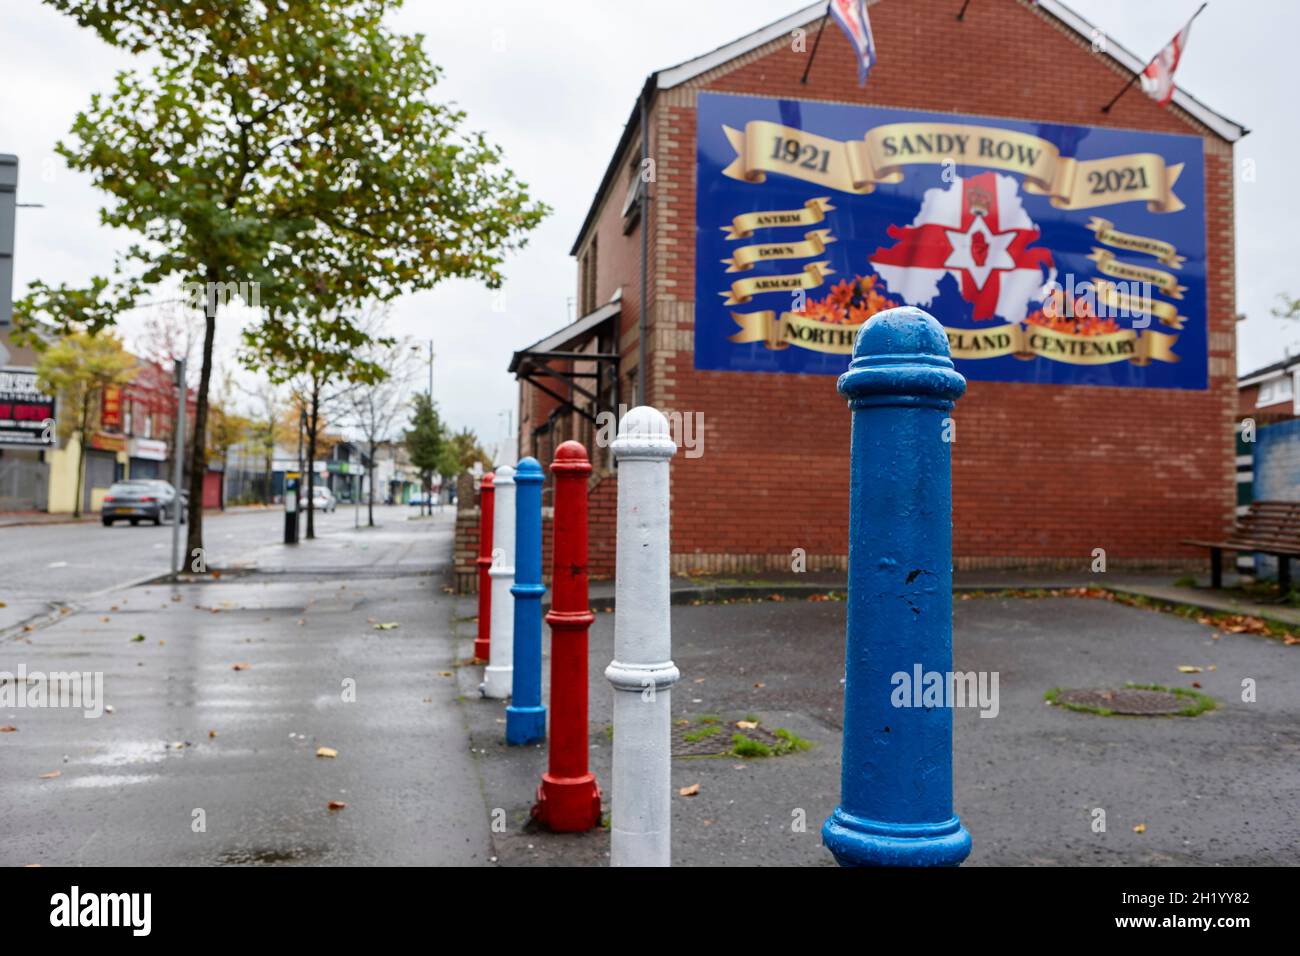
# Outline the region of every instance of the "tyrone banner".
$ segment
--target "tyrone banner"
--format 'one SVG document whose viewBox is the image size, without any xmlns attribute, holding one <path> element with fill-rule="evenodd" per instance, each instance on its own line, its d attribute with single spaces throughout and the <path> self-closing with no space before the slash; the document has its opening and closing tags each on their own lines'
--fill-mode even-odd
<svg viewBox="0 0 1300 956">
<path fill-rule="evenodd" d="M 1026 192 L 1049 196 L 1053 206 L 1071 211 L 1145 199 L 1151 212 L 1177 212 L 1185 207 L 1172 190 L 1183 168 L 1182 163 L 1167 167 L 1160 154 L 1136 153 L 1086 161 L 1061 156 L 1055 144 L 1031 135 L 994 127 L 949 123 L 894 123 L 867 130 L 862 139 L 843 142 L 776 123 L 759 120 L 748 122 L 743 131 L 724 126 L 724 131 L 737 156 L 722 174 L 750 183 L 763 183 L 768 173 L 777 172 L 831 189 L 860 194 L 870 193 L 880 184 L 902 182 L 904 167 L 919 164 L 978 165 L 1022 174 Z"/>
<path fill-rule="evenodd" d="M 1133 235 L 1115 230 L 1112 223 L 1100 217 L 1092 216 L 1086 227 L 1094 233 L 1097 241 L 1112 247 L 1151 255 L 1167 266 L 1177 269 L 1183 265 L 1185 258 L 1177 253 L 1177 248 L 1170 243 L 1143 236 Z"/>
<path fill-rule="evenodd" d="M 969 380 L 1080 386 L 1204 390 L 1209 384 L 1206 208 L 1221 196 L 1207 183 L 1202 136 L 701 91 L 696 100 L 694 365 L 701 370 L 837 375 L 845 371 L 857 331 L 879 311 L 905 305 L 924 308 L 946 329 L 956 368 Z M 1034 104 L 1007 101 L 1005 115 L 1032 115 Z"/>
</svg>

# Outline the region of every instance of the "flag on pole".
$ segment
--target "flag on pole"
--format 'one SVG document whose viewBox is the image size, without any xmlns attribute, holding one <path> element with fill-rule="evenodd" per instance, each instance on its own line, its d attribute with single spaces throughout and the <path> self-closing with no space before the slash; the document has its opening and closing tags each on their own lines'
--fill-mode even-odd
<svg viewBox="0 0 1300 956">
<path fill-rule="evenodd" d="M 1173 77 L 1187 43 L 1194 15 L 1179 33 L 1155 57 L 1145 68 L 1141 77 L 1141 81 L 1144 91 L 1163 106 L 1172 100 L 1175 89 Z"/>
<path fill-rule="evenodd" d="M 869 71 L 876 61 L 876 52 L 866 7 L 868 0 L 830 0 L 830 13 L 847 36 L 854 47 L 859 61 L 859 85 L 865 84 Z"/>
</svg>

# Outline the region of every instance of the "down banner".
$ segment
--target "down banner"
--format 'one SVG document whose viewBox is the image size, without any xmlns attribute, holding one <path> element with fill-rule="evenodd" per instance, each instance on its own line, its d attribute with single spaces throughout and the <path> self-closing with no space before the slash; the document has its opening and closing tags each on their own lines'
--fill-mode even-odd
<svg viewBox="0 0 1300 956">
<path fill-rule="evenodd" d="M 900 305 L 922 306 L 944 325 L 957 367 L 968 379 L 1204 390 L 1207 379 L 1203 142 L 1197 137 L 891 109 L 701 93 L 698 108 L 695 365 L 698 369 L 838 374 L 846 369 L 856 331 L 875 312 Z"/>
</svg>

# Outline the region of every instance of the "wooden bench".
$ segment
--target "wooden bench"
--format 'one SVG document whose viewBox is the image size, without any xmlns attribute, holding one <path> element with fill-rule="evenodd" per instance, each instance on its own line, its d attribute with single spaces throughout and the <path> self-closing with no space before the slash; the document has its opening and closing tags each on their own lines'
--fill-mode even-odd
<svg viewBox="0 0 1300 956">
<path fill-rule="evenodd" d="M 1278 561 L 1278 580 L 1280 592 L 1284 597 L 1291 589 L 1290 558 L 1300 557 L 1300 502 L 1272 501 L 1256 501 L 1251 504 L 1247 513 L 1240 518 L 1232 533 L 1222 541 L 1184 540 L 1184 544 L 1208 548 L 1211 554 L 1212 588 L 1222 587 L 1221 559 L 1224 551 L 1243 553 L 1254 552 L 1275 556 Z"/>
</svg>

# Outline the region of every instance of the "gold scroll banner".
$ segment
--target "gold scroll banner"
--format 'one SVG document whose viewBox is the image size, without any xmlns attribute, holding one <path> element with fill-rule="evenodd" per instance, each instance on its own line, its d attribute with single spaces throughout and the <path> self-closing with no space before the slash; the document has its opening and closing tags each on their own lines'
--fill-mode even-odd
<svg viewBox="0 0 1300 956">
<path fill-rule="evenodd" d="M 734 218 L 731 225 L 720 227 L 727 235 L 728 240 L 748 239 L 752 237 L 754 231 L 758 229 L 782 227 L 815 225 L 823 221 L 826 213 L 834 210 L 829 197 L 821 197 L 808 200 L 802 208 L 790 210 L 778 210 L 747 213 Z"/>
<path fill-rule="evenodd" d="M 952 357 L 978 360 L 1012 355 L 1026 359 L 1038 357 L 1075 365 L 1103 365 L 1127 361 L 1136 366 L 1145 366 L 1154 361 L 1176 363 L 1180 358 L 1172 352 L 1179 336 L 1150 331 L 1143 333 L 1130 330 L 1087 336 L 1061 332 L 1034 325 L 1013 323 L 987 330 L 946 328 Z"/>
<path fill-rule="evenodd" d="M 1135 314 L 1148 314 L 1157 318 L 1161 324 L 1176 330 L 1183 330 L 1185 317 L 1179 314 L 1174 305 L 1122 290 L 1115 284 L 1103 279 L 1093 278 L 1091 282 L 1095 290 L 1098 303 L 1125 316 L 1131 316 Z"/>
<path fill-rule="evenodd" d="M 1187 287 L 1178 284 L 1177 277 L 1170 273 L 1157 268 L 1138 265 L 1117 260 L 1112 252 L 1097 247 L 1093 247 L 1088 259 L 1097 264 L 1099 271 L 1112 278 L 1148 283 L 1158 288 L 1162 294 L 1174 299 L 1182 299 Z"/>
<path fill-rule="evenodd" d="M 1152 153 L 1136 153 L 1086 161 L 1061 156 L 1055 144 L 1029 134 L 993 127 L 946 123 L 894 123 L 867 130 L 862 140 L 839 141 L 765 120 L 747 122 L 744 130 L 722 127 L 737 156 L 723 171 L 725 176 L 751 183 L 763 183 L 768 173 L 780 173 L 829 189 L 858 194 L 871 193 L 879 184 L 901 182 L 904 166 L 950 162 L 1006 170 L 1024 175 L 1026 192 L 1048 196 L 1055 209 L 1078 210 L 1138 200 L 1146 201 L 1148 210 L 1157 213 L 1177 212 L 1185 207 L 1172 189 L 1183 169 L 1183 163 L 1166 166 L 1162 156 Z"/>
<path fill-rule="evenodd" d="M 757 263 L 771 260 L 808 258 L 824 254 L 827 245 L 836 241 L 829 228 L 806 233 L 803 241 L 757 244 L 736 249 L 732 257 L 720 260 L 729 267 L 727 273 L 747 271 Z"/>
<path fill-rule="evenodd" d="M 1152 255 L 1165 265 L 1175 269 L 1181 268 L 1185 261 L 1185 257 L 1177 253 L 1176 247 L 1170 243 L 1162 240 L 1115 230 L 1111 222 L 1100 217 L 1092 216 L 1086 228 L 1094 232 L 1096 240 L 1105 245 L 1129 251 Z"/>
<path fill-rule="evenodd" d="M 813 289 L 821 285 L 826 276 L 835 274 L 828 261 L 821 261 L 805 265 L 800 273 L 742 279 L 732 282 L 730 293 L 718 293 L 725 297 L 724 305 L 735 305 L 748 303 L 754 295 L 775 292 Z"/>
<path fill-rule="evenodd" d="M 751 313 L 731 313 L 733 319 L 740 327 L 740 331 L 729 337 L 729 341 L 738 344 L 764 343 L 768 350 L 782 350 L 792 345 L 822 353 L 851 354 L 857 332 L 861 327 L 861 323 L 850 325 L 818 321 L 797 313 L 785 312 L 780 314 L 770 310 Z"/>
<path fill-rule="evenodd" d="M 1026 359 L 1038 357 L 1075 365 L 1101 365 L 1126 361 L 1138 366 L 1148 365 L 1153 361 L 1176 363 L 1180 359 L 1172 350 L 1179 336 L 1150 331 L 1142 333 L 1126 330 L 1101 335 L 1083 336 L 1060 332 L 1037 326 L 1013 323 L 987 330 L 945 328 L 953 357 L 972 360 L 995 358 L 1010 355 Z M 797 313 L 769 311 L 730 314 L 741 330 L 729 337 L 729 341 L 738 344 L 763 343 L 768 350 L 782 350 L 793 346 L 824 353 L 851 354 L 860 324 L 850 325 L 817 321 Z"/>
</svg>

